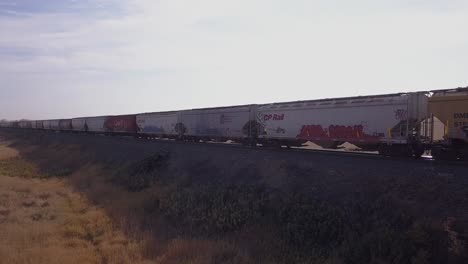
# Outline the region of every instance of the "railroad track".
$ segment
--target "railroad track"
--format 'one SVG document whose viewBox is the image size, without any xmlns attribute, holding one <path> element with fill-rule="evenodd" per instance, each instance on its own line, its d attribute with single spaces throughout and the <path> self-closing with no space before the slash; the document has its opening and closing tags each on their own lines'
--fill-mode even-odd
<svg viewBox="0 0 468 264">
<path fill-rule="evenodd" d="M 47 134 L 54 133 L 68 135 L 91 136 L 98 136 L 123 139 L 127 140 L 148 141 L 174 145 L 183 145 L 206 146 L 221 148 L 233 148 L 249 150 L 276 152 L 287 152 L 317 155 L 327 155 L 331 156 L 363 158 L 377 160 L 383 160 L 416 163 L 425 163 L 429 165 L 443 165 L 468 166 L 468 162 L 459 160 L 436 160 L 429 156 L 424 156 L 420 158 L 394 157 L 388 157 L 382 156 L 375 152 L 356 151 L 352 151 L 328 149 L 309 149 L 298 147 L 294 147 L 288 148 L 284 146 L 282 147 L 268 147 L 259 145 L 255 146 L 249 146 L 234 142 L 230 143 L 225 142 L 205 141 L 200 141 L 196 142 L 192 141 L 181 141 L 173 139 L 161 138 L 152 138 L 137 136 L 119 135 L 92 134 L 61 131 L 27 130 L 29 131 L 11 128 L 3 128 L 0 130 L 7 130 L 15 132 L 22 131 L 20 132 L 35 133 L 41 132 Z"/>
<path fill-rule="evenodd" d="M 388 157 L 382 156 L 377 153 L 373 153 L 357 151 L 334 150 L 332 149 L 315 149 L 293 148 L 283 148 L 261 147 L 254 147 L 254 148 L 267 150 L 270 151 L 288 151 L 306 153 L 310 153 L 327 155 L 334 156 L 352 156 L 361 158 L 365 158 L 383 160 L 390 160 L 408 162 L 422 162 L 430 164 L 445 164 L 467 166 L 468 164 L 466 161 L 456 160 L 457 161 L 443 160 L 436 160 L 429 156 L 424 156 L 420 158 L 394 157 Z M 240 146 L 249 148 L 247 146 Z"/>
<path fill-rule="evenodd" d="M 315 154 L 335 156 L 344 156 L 364 158 L 373 159 L 406 162 L 411 162 L 426 163 L 429 165 L 435 165 L 442 164 L 447 165 L 468 166 L 468 162 L 460 160 L 436 160 L 429 156 L 423 156 L 420 158 L 394 157 L 390 157 L 382 156 L 375 152 L 375 153 L 360 151 L 352 151 L 328 149 L 309 149 L 298 147 L 287 148 L 286 146 L 281 147 L 267 147 L 259 145 L 255 146 L 249 146 L 238 143 L 230 143 L 209 141 L 209 142 L 202 141 L 198 142 L 186 141 L 180 141 L 171 139 L 157 138 L 153 138 L 131 137 L 127 136 L 127 138 L 132 138 L 144 141 L 148 141 L 148 140 L 171 144 L 177 144 L 208 145 L 216 147 L 231 148 L 237 148 L 255 150 L 264 151 L 287 152 L 293 152 L 307 154 Z"/>
</svg>

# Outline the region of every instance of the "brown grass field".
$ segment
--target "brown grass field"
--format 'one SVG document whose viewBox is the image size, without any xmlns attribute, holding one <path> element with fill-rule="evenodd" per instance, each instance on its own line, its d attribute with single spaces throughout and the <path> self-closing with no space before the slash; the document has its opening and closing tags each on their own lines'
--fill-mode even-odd
<svg viewBox="0 0 468 264">
<path fill-rule="evenodd" d="M 142 256 L 143 247 L 141 242 L 128 239 L 122 232 L 115 228 L 104 210 L 92 205 L 81 195 L 68 188 L 62 179 L 42 179 L 33 165 L 21 160 L 17 155 L 17 151 L 4 146 L 0 146 L 0 263 L 11 264 L 92 263 L 150 263 Z"/>
</svg>

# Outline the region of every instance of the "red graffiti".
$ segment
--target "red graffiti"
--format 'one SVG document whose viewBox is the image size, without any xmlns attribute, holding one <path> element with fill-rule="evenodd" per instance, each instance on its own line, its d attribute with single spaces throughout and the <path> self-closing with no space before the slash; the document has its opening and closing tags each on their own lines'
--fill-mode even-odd
<svg viewBox="0 0 468 264">
<path fill-rule="evenodd" d="M 281 114 L 267 114 L 263 116 L 263 120 L 265 121 L 274 120 L 272 121 L 277 121 L 284 120 L 285 118 L 285 114 L 283 113 Z"/>
<path fill-rule="evenodd" d="M 369 135 L 365 133 L 362 125 L 347 126 L 339 125 L 331 125 L 327 128 L 324 128 L 320 125 L 304 125 L 302 128 L 300 133 L 297 137 L 301 139 L 330 140 L 353 140 L 367 139 L 365 140 L 374 139 L 378 139 L 378 136 Z"/>
<path fill-rule="evenodd" d="M 131 115 L 129 116 L 115 116 L 109 117 L 106 121 L 104 126 L 108 131 L 119 132 L 129 132 L 136 131 L 137 128 L 136 123 L 136 117 L 135 115 Z"/>
<path fill-rule="evenodd" d="M 321 127 L 323 126 L 317 125 L 304 125 L 301 130 L 301 133 L 297 136 L 300 138 L 312 138 L 310 137 L 318 138 L 322 138 L 329 137 L 329 136 L 326 130 Z"/>
</svg>

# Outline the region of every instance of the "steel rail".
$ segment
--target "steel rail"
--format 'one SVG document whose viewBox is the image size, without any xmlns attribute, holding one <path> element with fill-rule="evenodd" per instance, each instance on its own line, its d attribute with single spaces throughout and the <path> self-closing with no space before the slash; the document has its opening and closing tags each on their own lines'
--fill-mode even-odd
<svg viewBox="0 0 468 264">
<path fill-rule="evenodd" d="M 464 166 L 468 165 L 468 162 L 461 160 L 436 160 L 429 157 L 423 157 L 419 158 L 387 156 L 383 156 L 376 153 L 372 153 L 361 151 L 352 151 L 329 149 L 307 149 L 299 147 L 294 147 L 290 148 L 284 147 L 258 146 L 250 146 L 239 143 L 232 143 L 209 141 L 187 141 L 154 137 L 145 137 L 137 135 L 124 135 L 114 134 L 110 136 L 100 133 L 93 133 L 70 131 L 61 131 L 41 130 L 14 128 L 0 128 L 0 130 L 6 130 L 30 132 L 43 132 L 47 134 L 52 133 L 57 133 L 67 135 L 96 136 L 101 136 L 111 138 L 116 138 L 129 140 L 146 141 L 153 141 L 166 144 L 204 146 L 252 150 L 265 151 L 284 152 L 325 155 L 345 157 L 353 157 L 373 159 L 393 161 L 417 163 L 423 162 L 428 164 L 439 165 L 457 165 Z"/>
</svg>

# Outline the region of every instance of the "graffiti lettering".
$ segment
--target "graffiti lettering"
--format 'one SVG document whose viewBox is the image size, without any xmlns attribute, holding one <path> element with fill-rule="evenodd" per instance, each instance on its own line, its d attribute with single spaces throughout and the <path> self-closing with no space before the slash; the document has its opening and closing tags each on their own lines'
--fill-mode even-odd
<svg viewBox="0 0 468 264">
<path fill-rule="evenodd" d="M 406 120 L 407 118 L 407 112 L 408 114 L 407 110 L 403 109 L 399 109 L 395 111 L 395 118 L 398 120 Z"/>
<path fill-rule="evenodd" d="M 320 138 L 329 137 L 329 136 L 326 130 L 321 127 L 323 126 L 317 125 L 304 125 L 301 130 L 300 134 L 297 136 L 300 138 L 306 138 L 315 137 Z"/>
<path fill-rule="evenodd" d="M 274 120 L 272 121 L 277 121 L 284 120 L 285 116 L 283 112 L 282 114 L 267 114 L 263 116 L 263 120 L 265 121 Z"/>
<path fill-rule="evenodd" d="M 377 139 L 378 136 L 369 135 L 365 133 L 362 125 L 347 126 L 339 125 L 331 125 L 327 128 L 324 128 L 320 125 L 304 125 L 302 128 L 300 134 L 296 137 L 303 139 L 329 139 L 334 140 L 339 139 L 343 140 L 358 139 Z"/>
<path fill-rule="evenodd" d="M 129 122 L 126 120 L 110 120 L 112 121 L 108 122 L 108 126 L 115 129 L 124 129 L 128 127 L 129 127 Z"/>
</svg>

